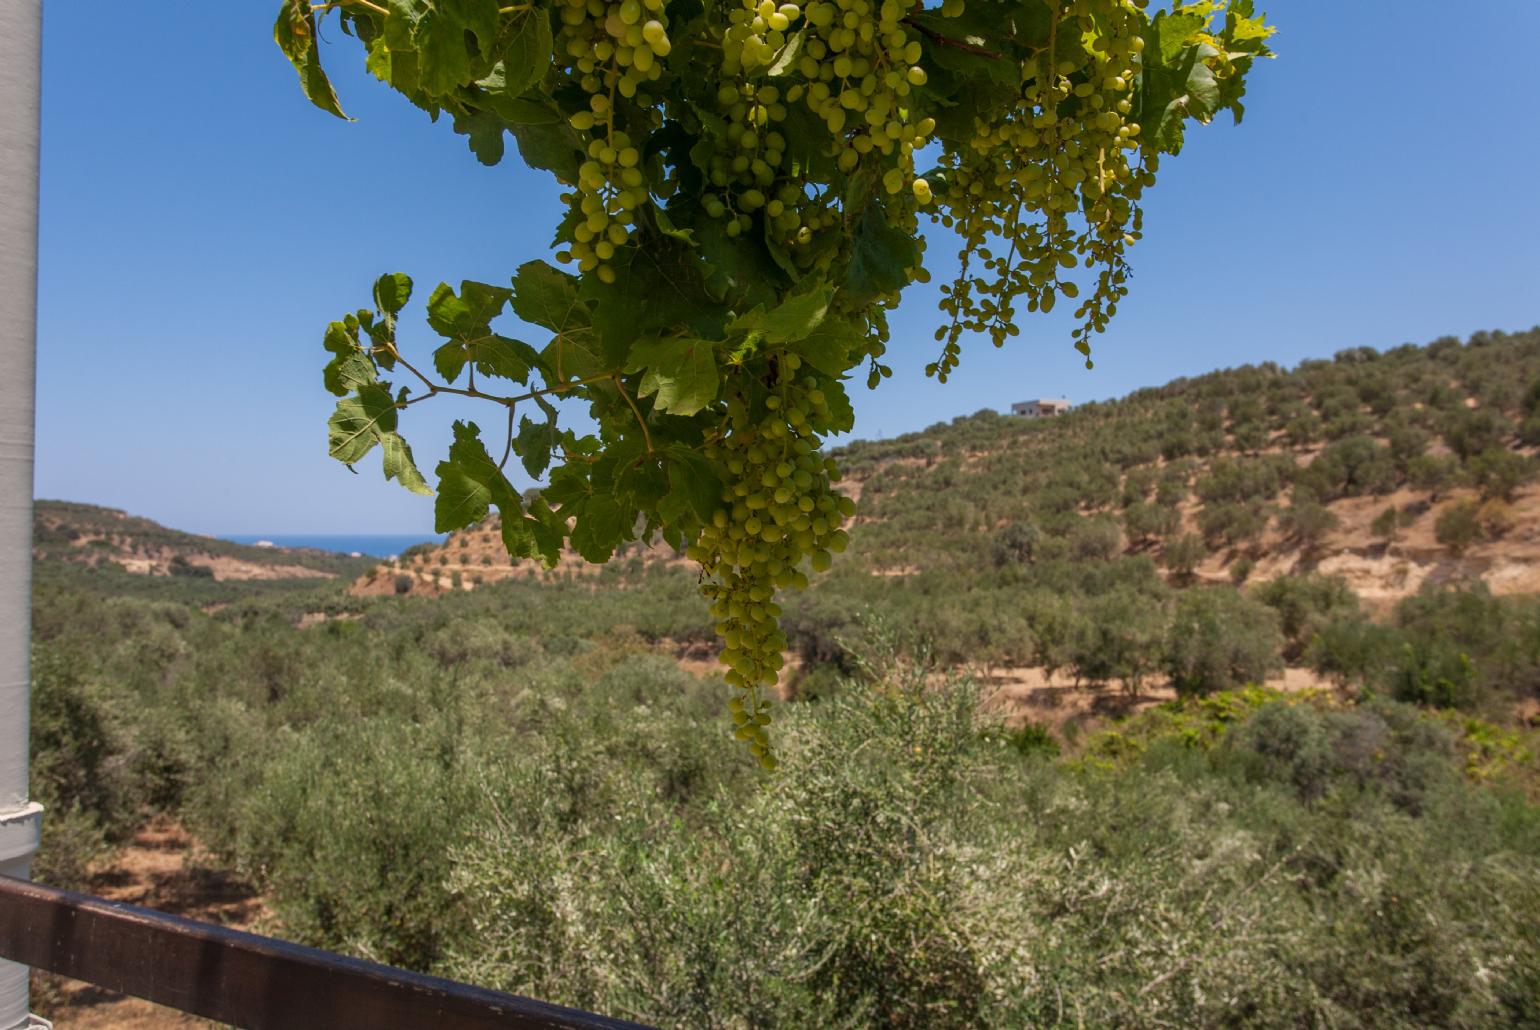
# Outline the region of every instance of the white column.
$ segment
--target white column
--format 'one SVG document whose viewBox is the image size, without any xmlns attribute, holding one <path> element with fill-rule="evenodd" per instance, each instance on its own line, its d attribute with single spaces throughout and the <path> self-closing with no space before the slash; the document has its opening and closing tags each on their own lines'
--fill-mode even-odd
<svg viewBox="0 0 1540 1030">
<path fill-rule="evenodd" d="M 28 801 L 29 665 L 36 306 L 41 0 L 0 0 L 0 872 L 25 878 L 39 839 L 41 807 Z M 0 961 L 0 1028 L 29 1027 L 27 968 Z"/>
</svg>

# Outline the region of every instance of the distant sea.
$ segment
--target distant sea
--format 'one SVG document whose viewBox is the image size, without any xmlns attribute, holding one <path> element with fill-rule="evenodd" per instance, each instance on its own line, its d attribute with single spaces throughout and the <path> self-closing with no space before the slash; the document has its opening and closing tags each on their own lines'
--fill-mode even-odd
<svg viewBox="0 0 1540 1030">
<path fill-rule="evenodd" d="M 441 544 L 446 537 L 442 535 L 426 534 L 279 534 L 275 535 L 228 535 L 220 538 L 236 543 L 252 545 L 264 540 L 279 547 L 312 548 L 346 554 L 354 552 L 373 557 L 386 558 L 400 554 L 410 546 L 422 543 Z"/>
</svg>

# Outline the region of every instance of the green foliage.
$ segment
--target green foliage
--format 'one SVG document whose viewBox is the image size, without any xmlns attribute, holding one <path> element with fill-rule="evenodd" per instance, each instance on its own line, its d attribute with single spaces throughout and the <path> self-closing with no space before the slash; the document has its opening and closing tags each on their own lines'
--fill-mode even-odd
<svg viewBox="0 0 1540 1030">
<path fill-rule="evenodd" d="M 1503 448 L 1490 448 L 1473 457 L 1468 464 L 1471 479 L 1480 491 L 1483 498 L 1510 501 L 1518 487 L 1535 476 L 1533 465 L 1529 459 Z"/>
<path fill-rule="evenodd" d="M 1254 598 L 1277 612 L 1285 642 L 1284 657 L 1291 662 L 1301 657 L 1314 638 L 1330 626 L 1358 618 L 1360 608 L 1357 596 L 1341 577 L 1312 574 L 1280 576 L 1257 587 L 1253 593 Z"/>
<path fill-rule="evenodd" d="M 1504 438 L 1510 431 L 1510 426 L 1499 413 L 1490 408 L 1482 407 L 1467 409 L 1462 407 L 1445 415 L 1439 427 L 1445 442 L 1454 453 L 1463 460 L 1469 460 L 1477 455 L 1501 446 Z"/>
<path fill-rule="evenodd" d="M 1393 540 L 1407 520 L 1401 511 L 1395 505 L 1390 505 L 1381 511 L 1370 524 L 1370 531 L 1373 536 L 1388 542 Z"/>
<path fill-rule="evenodd" d="M 1162 560 L 1166 567 L 1178 575 L 1190 575 L 1195 567 L 1207 555 L 1207 548 L 1199 534 L 1187 533 L 1168 543 L 1163 551 Z"/>
<path fill-rule="evenodd" d="M 1078 615 L 1068 652 L 1068 663 L 1077 679 L 1098 684 L 1118 679 L 1129 694 L 1137 695 L 1142 683 L 1158 666 L 1169 617 L 1157 598 L 1124 589 L 1098 596 L 1084 605 Z"/>
<path fill-rule="evenodd" d="M 43 847 L 33 867 L 33 877 L 56 886 L 77 889 L 85 885 L 88 864 L 131 827 L 140 799 L 124 765 L 125 744 L 120 714 L 114 710 L 108 695 L 95 689 L 52 649 L 33 653 L 30 795 L 47 808 Z"/>
<path fill-rule="evenodd" d="M 1283 644 L 1276 613 L 1270 608 L 1248 598 L 1233 589 L 1217 587 L 1184 591 L 1177 601 L 1166 641 L 1164 664 L 1173 687 L 1181 694 L 1206 694 L 1264 680 L 1268 674 L 1282 666 L 1279 656 Z"/>
<path fill-rule="evenodd" d="M 1068 538 L 1070 556 L 1079 561 L 1110 560 L 1122 549 L 1122 536 L 1117 523 L 1109 518 L 1093 517 L 1079 521 L 1070 532 Z"/>
<path fill-rule="evenodd" d="M 707 640 L 687 576 L 638 574 L 641 584 L 606 570 L 596 583 L 502 583 L 426 601 L 409 596 L 352 602 L 349 617 L 297 628 L 317 597 L 260 596 L 215 612 L 39 585 L 39 775 L 79 802 L 52 825 L 44 864 L 98 848 L 104 825 L 130 825 L 152 795 L 265 893 L 287 937 L 660 1025 L 1029 1026 L 1056 1021 L 1061 999 L 1089 1025 L 1289 1025 L 1337 1023 L 1499 1025 L 1524 1011 L 1540 948 L 1540 814 L 1507 785 L 1527 782 L 1526 741 L 1475 720 L 1431 717 L 1391 704 L 1292 712 L 1302 697 L 1254 687 L 1161 705 L 1095 736 L 1065 760 L 1040 727 L 1010 731 L 981 719 L 979 691 L 865 643 L 895 636 L 869 619 L 837 634 L 855 679 L 781 710 L 783 775 L 751 778 L 732 743 L 712 732 L 715 687 L 680 670 L 663 640 Z M 906 597 L 913 611 L 961 606 L 979 622 L 1013 613 L 1046 637 L 1064 614 L 1118 625 L 1172 603 L 1147 560 L 1079 565 L 1041 560 L 1012 589 L 964 591 L 961 580 L 882 582 L 872 596 Z M 1467 591 L 1431 593 L 1401 607 L 1389 632 L 1445 638 L 1509 682 L 1534 682 L 1536 604 Z M 1187 598 L 1237 598 L 1228 588 L 1200 588 Z M 848 607 L 819 588 L 802 600 Z"/>
<path fill-rule="evenodd" d="M 1319 548 L 1327 536 L 1339 523 L 1337 517 L 1312 497 L 1308 492 L 1300 491 L 1294 495 L 1293 503 L 1280 511 L 1278 520 L 1281 530 L 1299 544 L 1301 549 L 1309 553 Z"/>
<path fill-rule="evenodd" d="M 1161 504 L 1153 504 L 1137 501 L 1124 509 L 1124 528 L 1129 538 L 1137 543 L 1147 543 L 1158 537 L 1166 537 L 1174 531 L 1179 523 L 1179 515 L 1174 507 Z"/>
<path fill-rule="evenodd" d="M 1341 686 L 1363 682 L 1381 672 L 1391 661 L 1398 643 L 1398 636 L 1393 629 L 1375 624 L 1365 619 L 1348 619 L 1330 623 L 1312 635 L 1303 657 L 1310 668 L 1319 675 L 1331 678 Z"/>
<path fill-rule="evenodd" d="M 1436 540 L 1458 556 L 1473 544 L 1482 539 L 1485 534 L 1479 517 L 1477 504 L 1472 501 L 1460 501 L 1449 504 L 1442 508 L 1436 518 L 1434 527 Z"/>
<path fill-rule="evenodd" d="M 1252 503 L 1248 504 L 1230 503 L 1206 505 L 1199 513 L 1198 526 L 1205 542 L 1211 547 L 1238 547 L 1251 544 L 1259 540 L 1270 521 L 1266 511 L 1260 504 Z"/>
<path fill-rule="evenodd" d="M 1031 521 L 1011 522 L 995 533 L 992 550 L 995 566 L 1000 567 L 1030 563 L 1033 559 L 1041 538 L 1041 533 Z"/>
</svg>

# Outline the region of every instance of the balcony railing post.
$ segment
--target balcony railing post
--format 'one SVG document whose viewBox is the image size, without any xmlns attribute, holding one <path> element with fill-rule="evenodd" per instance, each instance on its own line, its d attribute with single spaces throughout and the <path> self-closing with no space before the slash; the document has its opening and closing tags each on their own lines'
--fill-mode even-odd
<svg viewBox="0 0 1540 1030">
<path fill-rule="evenodd" d="M 25 878 L 39 841 L 41 807 L 29 801 L 28 773 L 30 609 L 33 468 L 40 82 L 41 0 L 6 0 L 0 7 L 0 872 Z M 0 1029 L 30 1026 L 27 967 L 0 961 Z"/>
</svg>

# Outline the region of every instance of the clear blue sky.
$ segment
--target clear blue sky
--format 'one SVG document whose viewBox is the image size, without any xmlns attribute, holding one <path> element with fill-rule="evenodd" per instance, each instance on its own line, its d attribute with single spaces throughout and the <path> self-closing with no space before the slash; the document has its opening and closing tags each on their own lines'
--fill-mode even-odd
<svg viewBox="0 0 1540 1030">
<path fill-rule="evenodd" d="M 555 186 L 513 163 L 483 168 L 456 136 L 365 76 L 353 42 L 331 26 L 327 59 L 353 124 L 312 109 L 271 39 L 275 0 L 166 3 L 50 0 L 45 11 L 37 495 L 119 506 L 179 528 L 212 533 L 409 532 L 431 529 L 431 503 L 383 482 L 374 456 L 353 476 L 326 457 L 324 423 L 333 402 L 319 384 L 325 322 L 365 302 L 374 276 L 398 268 L 428 287 L 441 279 L 503 281 L 520 262 L 545 255 L 556 213 Z M 1195 131 L 1150 198 L 1132 293 L 1086 371 L 1069 345 L 1066 321 L 1039 318 L 1003 353 L 978 340 L 945 388 L 920 374 L 933 352 L 934 292 L 912 290 L 895 325 L 895 377 L 874 394 L 857 389 L 859 436 L 889 436 L 1032 395 L 1106 398 L 1179 376 L 1268 359 L 1288 365 L 1350 346 L 1390 346 L 1485 328 L 1523 329 L 1540 322 L 1540 128 L 1528 42 L 1540 34 L 1540 9 L 1530 0 L 1473 0 L 1458 11 L 1431 0 L 1273 0 L 1279 59 L 1256 69 L 1245 124 Z M 476 410 L 428 407 L 404 425 L 425 470 L 444 452 L 449 418 Z"/>
</svg>

